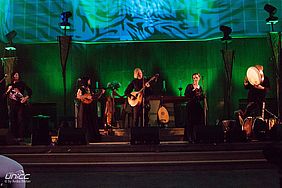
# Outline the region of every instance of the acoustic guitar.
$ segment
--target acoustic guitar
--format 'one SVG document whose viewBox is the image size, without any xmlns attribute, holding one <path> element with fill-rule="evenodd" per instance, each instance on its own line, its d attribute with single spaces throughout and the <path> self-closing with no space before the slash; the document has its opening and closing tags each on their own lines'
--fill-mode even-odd
<svg viewBox="0 0 282 188">
<path fill-rule="evenodd" d="M 105 92 L 105 91 L 103 88 L 100 92 L 96 93 L 87 93 L 81 96 L 80 101 L 85 104 L 89 104 L 93 102 L 94 100 L 98 100 Z"/>
<path fill-rule="evenodd" d="M 147 83 L 148 84 L 155 79 L 158 78 L 159 74 L 158 74 L 154 75 L 154 76 L 150 78 L 150 80 L 145 83 L 141 90 L 137 91 L 131 92 L 129 97 L 128 98 L 128 102 L 132 108 L 133 107 L 134 107 L 141 104 L 142 102 L 143 95 L 143 91 L 146 87 Z"/>
</svg>

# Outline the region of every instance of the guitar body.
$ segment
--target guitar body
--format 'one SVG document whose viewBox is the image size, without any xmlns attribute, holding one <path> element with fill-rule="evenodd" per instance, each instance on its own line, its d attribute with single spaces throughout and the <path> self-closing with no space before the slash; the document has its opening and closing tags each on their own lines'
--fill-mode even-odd
<svg viewBox="0 0 282 188">
<path fill-rule="evenodd" d="M 100 92 L 94 94 L 88 93 L 83 94 L 80 99 L 81 102 L 85 104 L 89 104 L 92 103 L 96 98 L 96 100 L 100 98 L 102 95 L 103 93 L 104 95 L 105 91 L 103 88 Z"/>
<path fill-rule="evenodd" d="M 142 102 L 142 96 L 143 98 L 142 92 L 131 92 L 130 97 L 128 97 L 128 102 L 131 107 L 134 107 L 141 104 Z"/>
<path fill-rule="evenodd" d="M 132 108 L 133 107 L 134 107 L 141 104 L 143 96 L 143 91 L 145 88 L 146 87 L 150 87 L 149 83 L 153 80 L 155 79 L 160 75 L 158 74 L 154 75 L 151 79 L 150 77 L 150 80 L 146 82 L 141 90 L 137 91 L 131 92 L 130 96 L 128 98 L 128 102 Z"/>
<path fill-rule="evenodd" d="M 158 113 L 158 118 L 160 123 L 167 124 L 169 121 L 169 114 L 167 110 L 164 106 L 161 106 L 158 110 L 158 111 L 157 115 Z"/>
<path fill-rule="evenodd" d="M 80 99 L 82 103 L 87 104 L 89 104 L 93 102 L 93 98 L 91 94 L 89 93 L 87 93 L 83 95 L 81 99 Z"/>
</svg>

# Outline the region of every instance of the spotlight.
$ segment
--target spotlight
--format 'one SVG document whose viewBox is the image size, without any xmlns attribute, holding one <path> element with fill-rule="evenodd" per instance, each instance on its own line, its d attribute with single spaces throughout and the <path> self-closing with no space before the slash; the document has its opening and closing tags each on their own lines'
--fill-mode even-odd
<svg viewBox="0 0 282 188">
<path fill-rule="evenodd" d="M 220 39 L 223 41 L 228 41 L 232 39 L 232 37 L 228 35 L 230 35 L 232 31 L 232 29 L 230 27 L 226 26 L 220 26 L 220 31 L 224 32 L 223 33 L 223 38 Z"/>
<path fill-rule="evenodd" d="M 5 49 L 8 50 L 16 50 L 16 47 L 15 49 L 12 39 L 13 41 L 13 39 L 17 34 L 18 33 L 14 30 L 5 35 L 8 41 L 8 43 L 6 45 Z"/>
<path fill-rule="evenodd" d="M 277 11 L 277 9 L 273 6 L 269 4 L 265 4 L 264 9 L 266 11 L 269 13 L 269 17 L 266 19 L 267 24 L 276 24 L 278 21 L 278 17 L 274 16 L 274 15 Z"/>
<path fill-rule="evenodd" d="M 68 21 L 68 17 L 69 19 L 72 15 L 72 13 L 68 11 L 69 12 L 65 12 L 61 13 L 61 17 L 62 21 L 60 24 L 60 28 L 64 30 L 69 30 L 70 28 L 70 23 Z"/>
</svg>

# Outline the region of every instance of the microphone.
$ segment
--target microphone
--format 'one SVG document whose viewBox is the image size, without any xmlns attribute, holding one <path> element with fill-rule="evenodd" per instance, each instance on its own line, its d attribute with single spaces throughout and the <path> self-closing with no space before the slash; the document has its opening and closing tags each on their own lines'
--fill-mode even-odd
<svg viewBox="0 0 282 188">
<path fill-rule="evenodd" d="M 160 74 L 155 74 L 155 82 L 157 82 L 159 75 Z"/>
<path fill-rule="evenodd" d="M 4 76 L 0 81 L 1 84 L 8 75 L 6 73 Z"/>
</svg>

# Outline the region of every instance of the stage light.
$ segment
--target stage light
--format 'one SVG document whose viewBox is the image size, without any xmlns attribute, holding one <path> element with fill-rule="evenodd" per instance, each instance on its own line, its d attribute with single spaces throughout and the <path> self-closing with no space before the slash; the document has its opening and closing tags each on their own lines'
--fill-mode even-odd
<svg viewBox="0 0 282 188">
<path fill-rule="evenodd" d="M 223 38 L 220 39 L 223 41 L 228 41 L 232 39 L 232 37 L 228 35 L 230 35 L 232 31 L 232 29 L 230 27 L 226 26 L 220 26 L 220 31 L 224 32 L 223 33 Z"/>
<path fill-rule="evenodd" d="M 276 8 L 273 6 L 269 4 L 265 4 L 264 9 L 266 11 L 269 13 L 269 16 L 266 20 L 267 24 L 276 24 L 278 21 L 278 17 L 277 17 L 273 15 L 277 12 L 277 8 Z"/>
<path fill-rule="evenodd" d="M 60 28 L 64 30 L 69 30 L 70 28 L 70 22 L 69 24 L 68 20 L 72 15 L 72 13 L 68 11 L 69 12 L 65 12 L 61 13 L 61 17 L 62 21 L 60 24 Z"/>
<path fill-rule="evenodd" d="M 13 43 L 13 39 L 17 34 L 18 33 L 14 30 L 5 35 L 7 39 L 8 42 L 5 47 L 6 50 L 16 50 L 16 49 Z"/>
</svg>

